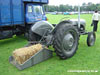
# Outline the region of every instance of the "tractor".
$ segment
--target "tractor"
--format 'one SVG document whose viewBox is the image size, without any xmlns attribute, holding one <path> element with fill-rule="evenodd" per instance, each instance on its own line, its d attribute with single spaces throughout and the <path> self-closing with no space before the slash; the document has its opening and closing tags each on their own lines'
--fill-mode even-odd
<svg viewBox="0 0 100 75">
<path fill-rule="evenodd" d="M 58 55 L 60 59 L 66 59 L 72 57 L 76 52 L 78 48 L 79 43 L 79 39 L 81 35 L 88 35 L 87 40 L 87 45 L 89 46 L 93 46 L 95 44 L 96 36 L 95 32 L 94 31 L 90 32 L 87 32 L 85 28 L 86 28 L 86 21 L 84 19 L 80 19 L 80 4 L 78 7 L 78 19 L 69 19 L 67 18 L 66 20 L 66 17 L 62 19 L 62 21 L 57 24 L 50 24 L 49 22 L 45 21 L 40 21 L 34 24 L 31 28 L 29 36 L 30 38 L 29 42 L 30 41 L 32 41 L 34 44 L 34 41 L 38 42 L 46 46 L 50 46 L 53 45 L 53 49 L 54 48 L 57 55 L 57 57 Z"/>
<path fill-rule="evenodd" d="M 85 20 L 81 19 L 80 22 L 80 29 L 78 26 L 78 19 L 67 19 L 69 20 L 64 20 L 59 23 L 55 25 L 53 25 L 46 21 L 40 21 L 34 24 L 31 28 L 29 37 L 30 37 L 29 41 L 34 44 L 35 43 L 40 43 L 46 46 L 52 46 L 53 44 L 53 48 L 54 48 L 57 55 L 58 56 L 62 59 L 66 59 L 72 57 L 76 52 L 78 48 L 79 43 L 79 39 L 81 35 L 85 35 L 88 34 L 87 41 L 87 45 L 89 46 L 93 46 L 95 43 L 96 37 L 95 32 L 86 32 L 85 28 L 86 24 Z"/>
</svg>

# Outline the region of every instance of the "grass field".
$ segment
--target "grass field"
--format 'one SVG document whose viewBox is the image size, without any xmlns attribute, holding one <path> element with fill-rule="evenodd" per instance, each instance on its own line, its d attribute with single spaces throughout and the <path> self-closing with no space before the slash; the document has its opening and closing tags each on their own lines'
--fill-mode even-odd
<svg viewBox="0 0 100 75">
<path fill-rule="evenodd" d="M 99 25 L 98 32 L 96 33 L 97 35 L 96 42 L 94 46 L 92 47 L 88 47 L 86 43 L 87 36 L 85 35 L 86 36 L 81 36 L 78 49 L 76 54 L 71 58 L 66 60 L 59 60 L 59 59 L 56 55 L 55 53 L 53 57 L 53 58 L 50 59 L 46 61 L 29 68 L 22 71 L 20 71 L 15 67 L 10 64 L 9 63 L 8 59 L 10 55 L 11 55 L 13 50 L 17 48 L 20 48 L 27 44 L 27 43 L 26 39 L 22 36 L 18 37 L 14 36 L 14 38 L 9 39 L 5 40 L 1 40 L 0 43 L 0 75 L 100 75 L 100 27 Z M 48 18 L 50 23 L 57 23 L 61 20 L 60 19 L 64 17 L 77 18 L 77 15 L 65 15 L 67 16 L 61 15 L 47 15 Z M 92 31 L 92 27 L 90 26 L 91 22 L 92 15 L 86 14 L 85 15 L 81 15 L 81 18 L 85 19 L 87 24 L 86 27 L 86 28 L 88 31 Z M 67 71 L 69 70 L 98 70 L 98 72 L 96 73 L 71 73 Z"/>
</svg>

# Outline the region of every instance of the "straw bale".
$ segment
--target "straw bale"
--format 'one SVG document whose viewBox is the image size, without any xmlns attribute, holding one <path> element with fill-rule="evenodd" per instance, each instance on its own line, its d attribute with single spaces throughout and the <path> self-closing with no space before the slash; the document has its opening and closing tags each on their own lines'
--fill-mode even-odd
<svg viewBox="0 0 100 75">
<path fill-rule="evenodd" d="M 16 62 L 18 62 L 18 64 L 22 64 L 31 57 L 35 54 L 41 50 L 42 50 L 42 45 L 40 44 L 35 44 L 37 45 L 33 45 L 31 46 L 18 49 L 17 48 L 14 52 L 13 50 L 13 54 L 12 54 Z"/>
</svg>

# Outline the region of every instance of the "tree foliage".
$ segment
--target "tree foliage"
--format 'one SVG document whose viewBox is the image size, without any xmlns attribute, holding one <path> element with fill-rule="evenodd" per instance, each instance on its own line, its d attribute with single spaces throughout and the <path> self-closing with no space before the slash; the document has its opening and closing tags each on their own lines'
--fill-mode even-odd
<svg viewBox="0 0 100 75">
<path fill-rule="evenodd" d="M 77 11 L 78 10 L 78 6 L 73 6 L 66 4 L 68 5 L 61 5 L 57 6 L 53 5 L 44 5 L 45 11 L 48 12 L 52 12 L 56 11 L 60 12 L 73 11 Z M 81 7 L 81 11 L 93 11 L 97 10 L 100 11 L 100 4 L 94 4 L 90 2 L 89 3 L 85 4 L 87 3 L 83 3 Z"/>
</svg>

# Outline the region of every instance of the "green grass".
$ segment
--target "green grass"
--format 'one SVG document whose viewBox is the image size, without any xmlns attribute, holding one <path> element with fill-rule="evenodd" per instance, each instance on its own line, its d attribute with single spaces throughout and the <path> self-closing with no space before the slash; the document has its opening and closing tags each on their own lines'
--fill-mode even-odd
<svg viewBox="0 0 100 75">
<path fill-rule="evenodd" d="M 94 46 L 92 47 L 88 47 L 86 43 L 87 36 L 86 35 L 82 36 L 81 37 L 79 42 L 79 46 L 77 52 L 72 58 L 65 60 L 61 60 L 54 54 L 53 58 L 50 59 L 34 66 L 24 70 L 23 71 L 19 71 L 17 68 L 10 64 L 8 60 L 10 55 L 12 55 L 12 51 L 14 51 L 14 49 L 23 47 L 23 46 L 27 44 L 27 42 L 25 38 L 23 37 L 16 37 L 9 39 L 5 40 L 1 40 L 0 43 L 0 75 L 99 75 L 100 73 L 100 44 L 100 27 L 99 25 L 98 32 L 96 33 L 97 35 L 96 42 Z M 65 15 L 67 16 L 61 15 L 47 15 L 50 23 L 57 23 L 61 20 L 60 19 L 64 17 L 77 18 L 77 15 Z M 86 14 L 85 15 L 81 15 L 81 18 L 85 19 L 87 24 L 86 27 L 86 28 L 88 31 L 92 31 L 92 27 L 90 26 L 91 22 L 92 15 Z M 98 72 L 96 73 L 74 73 L 66 72 L 69 70 L 98 70 Z"/>
</svg>

